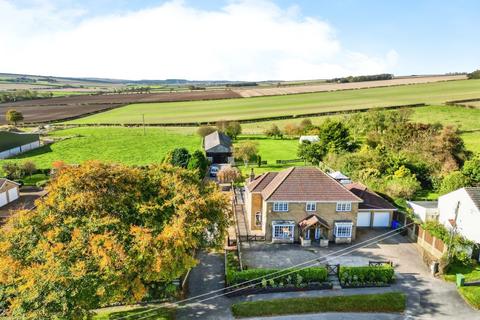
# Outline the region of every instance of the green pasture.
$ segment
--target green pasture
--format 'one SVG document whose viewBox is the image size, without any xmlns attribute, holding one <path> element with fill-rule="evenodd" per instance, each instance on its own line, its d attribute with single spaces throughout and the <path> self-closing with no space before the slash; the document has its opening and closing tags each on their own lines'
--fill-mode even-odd
<svg viewBox="0 0 480 320">
<path fill-rule="evenodd" d="M 53 138 L 61 138 L 65 139 L 7 160 L 0 160 L 0 164 L 6 161 L 22 162 L 30 159 L 40 168 L 50 168 L 53 162 L 60 160 L 70 164 L 74 164 L 95 159 L 110 162 L 118 162 L 130 165 L 144 165 L 161 161 L 168 151 L 177 147 L 184 147 L 192 151 L 201 149 L 201 139 L 197 135 L 179 133 L 162 128 L 146 128 L 146 135 L 143 135 L 143 128 L 108 128 L 104 127 L 92 128 L 83 127 L 56 131 L 50 136 Z"/>
<path fill-rule="evenodd" d="M 446 101 L 480 97 L 480 80 L 461 80 L 455 81 L 364 89 L 275 96 L 233 99 L 181 102 L 132 104 L 127 106 L 72 121 L 68 123 L 141 123 L 144 114 L 146 123 L 214 122 L 218 120 L 233 120 L 292 115 L 297 115 L 320 112 L 341 111 L 417 103 L 440 104 Z"/>
</svg>

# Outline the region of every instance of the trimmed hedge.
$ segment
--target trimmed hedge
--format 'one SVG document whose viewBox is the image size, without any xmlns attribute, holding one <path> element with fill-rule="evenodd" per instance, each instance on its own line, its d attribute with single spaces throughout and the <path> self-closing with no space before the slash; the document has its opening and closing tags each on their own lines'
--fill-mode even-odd
<svg viewBox="0 0 480 320">
<path fill-rule="evenodd" d="M 301 276 L 304 283 L 320 282 L 326 282 L 328 275 L 325 267 L 310 267 L 303 269 L 290 269 L 280 272 L 283 269 L 251 269 L 240 271 L 235 271 L 229 270 L 226 275 L 227 285 L 235 285 L 249 280 L 258 279 L 258 283 L 262 278 L 267 280 L 273 278 L 278 282 L 286 281 L 288 277 L 295 278 L 297 274 Z"/>
<path fill-rule="evenodd" d="M 393 282 L 395 279 L 394 267 L 390 266 L 369 266 L 351 267 L 347 267 L 341 266 L 339 272 L 339 279 L 342 286 L 354 286 L 352 287 L 360 286 L 376 286 L 389 284 Z"/>
</svg>

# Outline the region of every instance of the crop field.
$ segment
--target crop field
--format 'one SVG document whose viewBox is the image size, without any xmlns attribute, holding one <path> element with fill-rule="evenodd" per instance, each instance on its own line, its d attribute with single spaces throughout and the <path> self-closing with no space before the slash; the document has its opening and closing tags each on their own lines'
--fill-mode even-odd
<svg viewBox="0 0 480 320">
<path fill-rule="evenodd" d="M 201 149 L 201 139 L 196 135 L 176 132 L 161 128 L 146 128 L 146 135 L 143 135 L 143 129 L 135 128 L 79 128 L 62 130 L 54 132 L 50 137 L 57 138 L 67 138 L 65 139 L 7 160 L 0 160 L 0 164 L 6 161 L 13 161 L 20 162 L 31 159 L 39 168 L 50 168 L 53 162 L 60 160 L 70 164 L 77 164 L 89 160 L 98 160 L 123 163 L 129 165 L 143 165 L 160 162 L 168 151 L 177 147 L 184 147 L 191 151 Z"/>
<path fill-rule="evenodd" d="M 114 123 L 118 124 L 141 123 L 144 114 L 146 123 L 154 124 L 171 123 L 212 122 L 219 120 L 237 120 L 266 118 L 278 116 L 297 115 L 326 112 L 355 110 L 369 108 L 420 103 L 433 104 L 440 104 L 446 101 L 480 97 L 480 80 L 460 80 L 455 81 L 355 90 L 350 90 L 279 96 L 275 96 L 235 99 L 162 103 L 139 103 L 130 105 L 72 121 L 69 123 L 84 124 Z"/>
<path fill-rule="evenodd" d="M 361 89 L 379 87 L 405 85 L 426 83 L 466 79 L 466 75 L 455 75 L 453 76 L 431 76 L 395 78 L 390 80 L 372 81 L 345 83 L 328 83 L 326 82 L 318 84 L 313 84 L 290 86 L 281 86 L 266 88 L 257 87 L 251 88 L 245 88 L 234 90 L 244 97 L 252 97 L 265 96 L 280 95 L 304 93 L 318 92 L 342 90 L 355 89 Z"/>
<path fill-rule="evenodd" d="M 91 95 L 77 95 L 65 97 L 57 97 L 49 99 L 45 99 L 31 100 L 0 104 L 0 125 L 6 123 L 5 116 L 6 111 L 10 109 L 14 109 L 23 113 L 26 123 L 47 122 L 70 118 L 114 108 L 131 103 L 140 102 L 160 102 L 181 101 L 215 99 L 223 99 L 239 97 L 239 95 L 229 90 L 221 90 L 215 91 L 198 92 L 164 93 L 140 94 L 113 94 Z"/>
</svg>

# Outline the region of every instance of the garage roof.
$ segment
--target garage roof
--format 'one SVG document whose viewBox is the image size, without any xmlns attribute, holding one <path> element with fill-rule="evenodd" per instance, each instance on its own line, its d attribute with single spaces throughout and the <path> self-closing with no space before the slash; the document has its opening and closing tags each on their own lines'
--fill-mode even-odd
<svg viewBox="0 0 480 320">
<path fill-rule="evenodd" d="M 16 133 L 5 131 L 0 131 L 0 153 L 7 150 L 34 142 L 39 140 L 39 135 L 37 134 L 20 133 Z"/>
<path fill-rule="evenodd" d="M 345 185 L 346 188 L 359 197 L 364 200 L 359 205 L 359 209 L 375 209 L 392 210 L 396 210 L 396 207 L 376 193 L 374 191 L 370 190 L 364 185 L 360 183 L 352 183 Z"/>
</svg>

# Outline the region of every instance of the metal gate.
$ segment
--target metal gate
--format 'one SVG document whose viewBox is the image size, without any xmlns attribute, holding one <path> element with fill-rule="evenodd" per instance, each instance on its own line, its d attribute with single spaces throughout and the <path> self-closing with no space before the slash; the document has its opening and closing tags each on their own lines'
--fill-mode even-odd
<svg viewBox="0 0 480 320">
<path fill-rule="evenodd" d="M 339 270 L 340 264 L 330 265 L 331 264 L 326 264 L 327 274 L 330 276 L 338 276 L 339 274 Z"/>
</svg>

